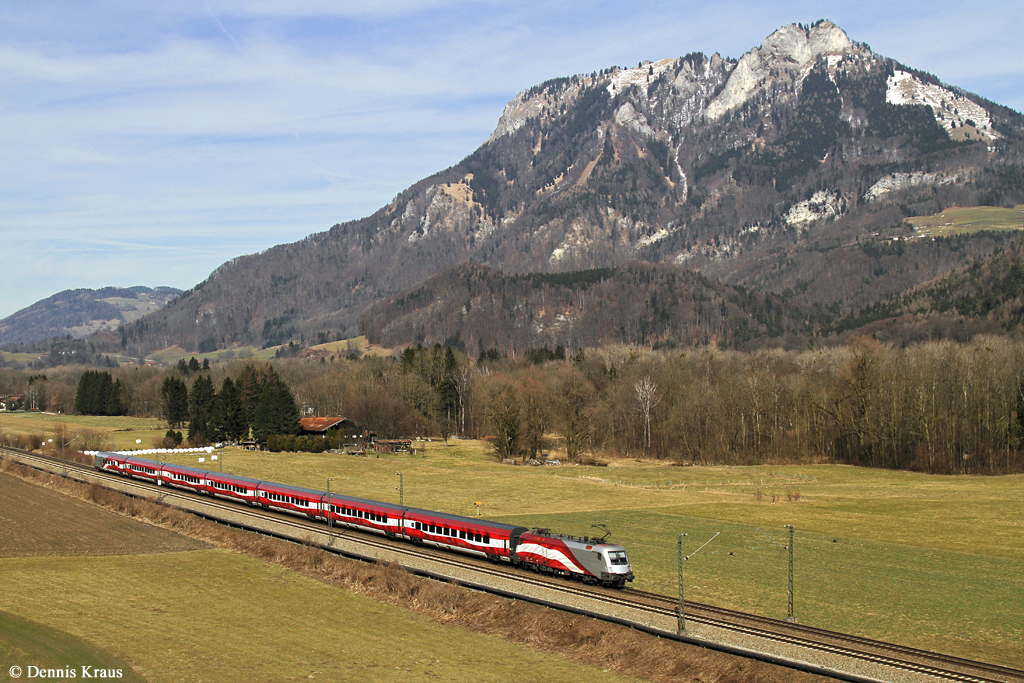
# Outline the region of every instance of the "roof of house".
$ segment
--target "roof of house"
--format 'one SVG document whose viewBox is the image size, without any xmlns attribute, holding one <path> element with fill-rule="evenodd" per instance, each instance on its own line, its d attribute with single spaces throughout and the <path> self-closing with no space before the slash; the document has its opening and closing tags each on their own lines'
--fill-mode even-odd
<svg viewBox="0 0 1024 683">
<path fill-rule="evenodd" d="M 347 420 L 347 418 L 341 417 L 313 417 L 309 418 L 300 418 L 299 425 L 301 430 L 309 432 L 323 432 L 336 427 Z"/>
</svg>

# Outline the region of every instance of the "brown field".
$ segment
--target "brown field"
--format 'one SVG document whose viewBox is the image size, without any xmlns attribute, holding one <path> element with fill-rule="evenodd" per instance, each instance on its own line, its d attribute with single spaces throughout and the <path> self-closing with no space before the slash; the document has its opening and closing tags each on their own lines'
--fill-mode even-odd
<svg viewBox="0 0 1024 683">
<path fill-rule="evenodd" d="M 90 504 L 0 473 L 0 558 L 51 556 L 101 556 L 176 552 L 209 548 L 208 544 L 182 536 L 172 531 L 123 517 Z"/>
</svg>

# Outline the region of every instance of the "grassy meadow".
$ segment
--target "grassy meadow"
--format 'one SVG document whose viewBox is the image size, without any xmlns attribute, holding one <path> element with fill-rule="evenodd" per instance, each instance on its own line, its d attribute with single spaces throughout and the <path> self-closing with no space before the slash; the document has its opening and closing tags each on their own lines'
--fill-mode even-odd
<svg viewBox="0 0 1024 683">
<path fill-rule="evenodd" d="M 273 358 L 280 347 L 278 346 L 261 349 L 254 347 L 238 347 L 230 349 L 226 349 L 205 353 L 189 352 L 178 346 L 173 346 L 154 351 L 147 355 L 147 360 L 168 364 L 175 364 L 180 360 L 188 360 L 194 357 L 200 362 L 207 358 L 211 361 L 225 361 L 235 358 L 253 360 L 265 360 Z"/>
<path fill-rule="evenodd" d="M 62 662 L 130 662 L 147 681 L 211 681 L 358 680 L 388 682 L 432 679 L 458 681 L 587 680 L 615 682 L 638 680 L 583 665 L 500 638 L 440 624 L 424 616 L 337 588 L 287 569 L 225 550 L 103 557 L 20 558 L 0 560 L 6 585 L 18 588 L 0 593 L 0 654 L 13 657 L 12 663 L 58 666 Z M 106 650 L 97 650 L 91 643 L 103 643 Z"/>
<path fill-rule="evenodd" d="M 984 230 L 1015 230 L 1024 229 L 1024 205 L 1018 205 L 1011 209 L 996 207 L 951 207 L 938 214 L 927 216 L 920 216 L 907 219 L 914 227 L 919 236 L 940 237 L 977 232 Z"/>
<path fill-rule="evenodd" d="M 0 417 L 0 428 L 4 435 L 23 436 L 38 435 L 40 439 L 46 438 L 47 448 L 61 449 L 59 434 L 63 430 L 67 441 L 72 448 L 90 450 L 119 450 L 133 448 L 151 448 L 165 436 L 167 429 L 165 421 L 155 418 L 62 415 L 50 413 L 18 412 L 1 412 Z"/>
<path fill-rule="evenodd" d="M 497 465 L 481 442 L 455 440 L 447 449 L 440 441 L 418 442 L 416 454 L 369 456 L 249 453 L 230 448 L 224 455 L 225 471 L 322 489 L 332 476 L 332 490 L 397 503 L 400 471 L 407 505 L 584 535 L 601 533 L 590 525 L 604 523 L 612 532 L 610 540 L 627 546 L 638 577 L 633 586 L 674 596 L 677 592 L 677 538 L 681 532 L 687 556 L 718 532 L 719 536 L 684 565 L 687 599 L 778 617 L 787 616 L 788 524 L 795 525 L 795 616 L 803 623 L 1024 667 L 1024 621 L 1020 617 L 1024 586 L 1024 477 L 947 477 L 836 466 L 781 466 L 720 468 L 678 467 L 649 462 L 612 462 L 610 467 L 517 467 Z M 177 456 L 182 464 L 195 462 L 193 456 Z"/>
<path fill-rule="evenodd" d="M 393 354 L 393 350 L 369 343 L 365 336 L 359 336 L 353 338 L 311 346 L 310 349 L 334 354 L 346 355 L 356 350 L 361 355 L 383 356 L 388 357 Z"/>
<path fill-rule="evenodd" d="M 1024 593 L 1024 477 L 941 476 L 830 465 L 730 467 L 679 467 L 652 461 L 612 460 L 607 467 L 521 467 L 496 464 L 484 442 L 454 439 L 447 448 L 440 440 L 414 442 L 415 453 L 365 456 L 248 452 L 232 447 L 222 452 L 224 471 L 324 490 L 330 476 L 332 491 L 398 503 L 401 472 L 405 504 L 580 535 L 601 533 L 590 525 L 604 523 L 631 554 L 638 588 L 673 595 L 677 593 L 677 535 L 684 532 L 686 598 L 780 618 L 787 615 L 788 524 L 795 526 L 795 616 L 804 623 L 1024 668 L 1024 622 L 1019 615 Z M 0 416 L 4 430 L 37 429 L 43 418 L 66 422 L 69 435 L 87 427 L 113 436 L 116 449 L 132 445 L 138 436 L 146 447 L 166 430 L 157 420 L 24 415 Z M 167 456 L 178 464 L 198 465 L 196 454 Z M 698 552 L 693 552 L 717 533 L 718 537 Z"/>
</svg>

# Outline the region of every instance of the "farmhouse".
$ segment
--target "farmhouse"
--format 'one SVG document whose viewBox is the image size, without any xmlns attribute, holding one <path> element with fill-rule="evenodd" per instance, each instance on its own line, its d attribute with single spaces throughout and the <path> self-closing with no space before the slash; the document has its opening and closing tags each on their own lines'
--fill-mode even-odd
<svg viewBox="0 0 1024 683">
<path fill-rule="evenodd" d="M 350 419 L 342 417 L 308 417 L 299 419 L 300 431 L 302 435 L 328 436 L 335 433 L 340 433 L 343 440 L 360 438 L 363 430 Z"/>
</svg>

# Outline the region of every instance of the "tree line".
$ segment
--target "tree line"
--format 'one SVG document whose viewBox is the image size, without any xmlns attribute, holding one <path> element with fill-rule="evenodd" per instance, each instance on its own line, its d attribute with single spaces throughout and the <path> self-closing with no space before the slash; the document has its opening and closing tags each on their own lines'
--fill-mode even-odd
<svg viewBox="0 0 1024 683">
<path fill-rule="evenodd" d="M 693 464 L 837 463 L 938 473 L 992 473 L 1024 471 L 1024 342 L 989 336 L 967 344 L 932 342 L 899 348 L 861 337 L 848 345 L 796 352 L 777 350 L 753 353 L 714 350 L 660 351 L 620 346 L 575 351 L 564 360 L 543 360 L 548 354 L 524 354 L 518 359 L 483 353 L 474 361 L 451 347 L 409 348 L 397 359 L 369 358 L 336 362 L 303 362 L 282 366 L 300 400 L 318 414 L 342 414 L 385 436 L 444 435 L 445 431 L 476 438 L 490 438 L 497 459 L 529 460 L 546 456 L 574 460 L 607 457 L 644 457 Z"/>
<path fill-rule="evenodd" d="M 1024 341 L 992 336 L 966 343 L 930 342 L 897 348 L 863 337 L 847 345 L 799 351 L 775 350 L 749 353 L 711 349 L 657 350 L 626 346 L 523 353 L 514 358 L 493 351 L 470 357 L 451 345 L 413 346 L 392 357 L 324 356 L 318 359 L 285 359 L 261 365 L 241 362 L 217 363 L 188 377 L 175 369 L 129 367 L 99 372 L 61 368 L 31 378 L 0 368 L 0 389 L 12 393 L 30 386 L 40 409 L 73 411 L 76 386 L 81 385 L 82 412 L 92 400 L 106 406 L 115 386 L 125 414 L 163 417 L 173 429 L 188 425 L 189 441 L 237 440 L 250 434 L 260 442 L 280 433 L 282 450 L 294 447 L 300 406 L 311 415 L 346 417 L 382 438 L 424 436 L 490 438 L 496 458 L 521 460 L 555 457 L 576 461 L 614 457 L 641 457 L 691 464 L 838 463 L 939 473 L 1024 472 Z"/>
</svg>

